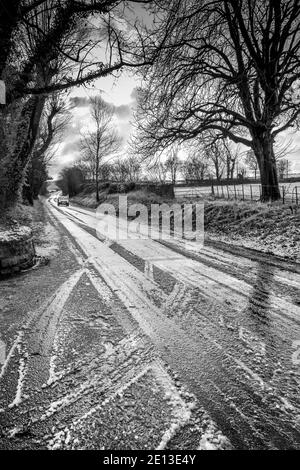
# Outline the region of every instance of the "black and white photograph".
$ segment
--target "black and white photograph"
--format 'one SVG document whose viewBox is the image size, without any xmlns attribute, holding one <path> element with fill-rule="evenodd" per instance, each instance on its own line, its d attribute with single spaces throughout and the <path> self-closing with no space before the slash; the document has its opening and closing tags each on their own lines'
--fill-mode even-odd
<svg viewBox="0 0 300 470">
<path fill-rule="evenodd" d="M 94 455 L 97 466 L 119 465 L 130 469 L 142 465 L 200 466 L 208 450 L 234 455 L 238 451 L 271 451 L 300 450 L 300 0 L 0 0 L 0 451 L 50 452 L 41 455 L 79 455 Z"/>
</svg>

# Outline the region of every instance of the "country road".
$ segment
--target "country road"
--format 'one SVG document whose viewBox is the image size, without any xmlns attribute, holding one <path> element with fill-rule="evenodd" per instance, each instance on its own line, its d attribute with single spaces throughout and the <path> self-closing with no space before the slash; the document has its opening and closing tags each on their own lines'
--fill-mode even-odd
<svg viewBox="0 0 300 470">
<path fill-rule="evenodd" d="M 50 201 L 46 203 L 48 235 L 54 243 L 53 258 L 49 265 L 23 274 L 20 278 L 3 281 L 3 289 L 18 289 L 19 295 L 12 323 L 5 314 L 5 304 L 0 312 L 3 323 L 2 339 L 6 345 L 6 357 L 0 370 L 0 448 L 28 448 L 69 449 L 73 448 L 168 449 L 300 449 L 300 267 L 274 259 L 242 257 L 207 244 L 197 253 L 188 251 L 179 244 L 148 239 L 108 241 L 97 234 L 97 217 L 93 211 L 72 205 L 62 208 Z"/>
</svg>

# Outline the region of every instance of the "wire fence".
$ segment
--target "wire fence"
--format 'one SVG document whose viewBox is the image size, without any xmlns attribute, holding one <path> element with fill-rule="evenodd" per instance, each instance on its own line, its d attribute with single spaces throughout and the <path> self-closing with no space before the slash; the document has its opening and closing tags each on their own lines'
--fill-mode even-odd
<svg viewBox="0 0 300 470">
<path fill-rule="evenodd" d="M 213 186 L 211 192 L 215 197 L 229 199 L 241 200 L 246 201 L 246 200 L 258 202 L 262 200 L 263 190 L 263 185 L 241 184 L 243 185 L 223 186 Z M 300 205 L 300 186 L 289 184 L 280 185 L 281 200 L 282 204 L 293 204 Z M 268 187 L 267 189 L 269 190 L 272 188 Z"/>
<path fill-rule="evenodd" d="M 188 187 L 174 187 L 175 197 L 197 197 L 212 196 L 216 198 L 220 198 L 230 200 L 237 200 L 258 202 L 262 200 L 263 189 L 261 184 L 248 184 L 218 185 L 214 184 L 209 187 L 196 187 L 192 186 Z M 300 205 L 300 186 L 293 183 L 288 183 L 280 185 L 281 200 L 282 204 L 294 204 L 298 206 Z"/>
</svg>

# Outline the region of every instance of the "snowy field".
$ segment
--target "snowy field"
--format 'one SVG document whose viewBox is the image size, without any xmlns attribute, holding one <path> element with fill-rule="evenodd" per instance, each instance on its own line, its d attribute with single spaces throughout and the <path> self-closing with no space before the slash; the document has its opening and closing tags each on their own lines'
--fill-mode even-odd
<svg viewBox="0 0 300 470">
<path fill-rule="evenodd" d="M 233 198 L 258 201 L 260 198 L 260 193 L 261 189 L 260 184 L 239 184 L 237 185 L 215 185 L 214 188 L 215 196 L 231 199 Z M 190 186 L 184 187 L 174 187 L 175 197 L 192 197 L 208 195 L 212 194 L 211 186 L 200 187 Z M 281 194 L 285 193 L 285 199 L 290 202 L 296 203 L 297 196 L 298 194 L 298 205 L 300 202 L 300 182 L 295 182 L 293 183 L 281 183 L 280 186 Z"/>
</svg>

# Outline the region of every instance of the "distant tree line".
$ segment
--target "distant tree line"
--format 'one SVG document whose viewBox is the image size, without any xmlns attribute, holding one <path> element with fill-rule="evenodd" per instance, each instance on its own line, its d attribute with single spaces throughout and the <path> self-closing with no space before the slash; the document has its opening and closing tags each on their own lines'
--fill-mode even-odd
<svg viewBox="0 0 300 470">
<path fill-rule="evenodd" d="M 95 198 L 96 202 L 99 202 L 99 192 L 104 183 L 111 181 L 116 182 L 121 184 L 126 183 L 134 183 L 139 182 L 142 178 L 142 171 L 141 167 L 133 156 L 126 158 L 119 158 L 111 163 L 102 163 L 98 168 L 97 173 L 95 168 L 90 166 L 90 162 L 86 160 L 82 160 L 69 167 L 61 169 L 57 184 L 63 192 L 65 194 L 69 194 L 71 197 L 88 188 L 91 192 L 95 192 Z"/>
<path fill-rule="evenodd" d="M 250 176 L 256 179 L 260 176 L 257 161 L 252 151 L 242 152 L 239 147 L 232 148 L 227 141 L 217 140 L 213 146 L 208 148 L 203 143 L 199 143 L 186 149 L 186 158 L 180 157 L 180 146 L 174 145 L 166 152 L 164 160 L 156 160 L 153 164 L 138 158 L 134 155 L 119 157 L 110 162 L 104 160 L 105 153 L 97 156 L 95 150 L 85 153 L 83 157 L 69 167 L 64 168 L 61 172 L 57 183 L 64 193 L 73 196 L 83 191 L 95 192 L 95 200 L 99 202 L 99 192 L 105 183 L 112 182 L 123 184 L 145 182 L 153 182 L 163 185 L 167 183 L 175 184 L 179 180 L 189 182 L 196 181 L 245 179 Z M 279 181 L 284 179 L 288 174 L 290 164 L 288 159 L 283 157 L 289 152 L 289 146 L 282 146 L 277 153 L 277 169 Z M 96 133 L 91 135 L 95 139 Z"/>
</svg>

